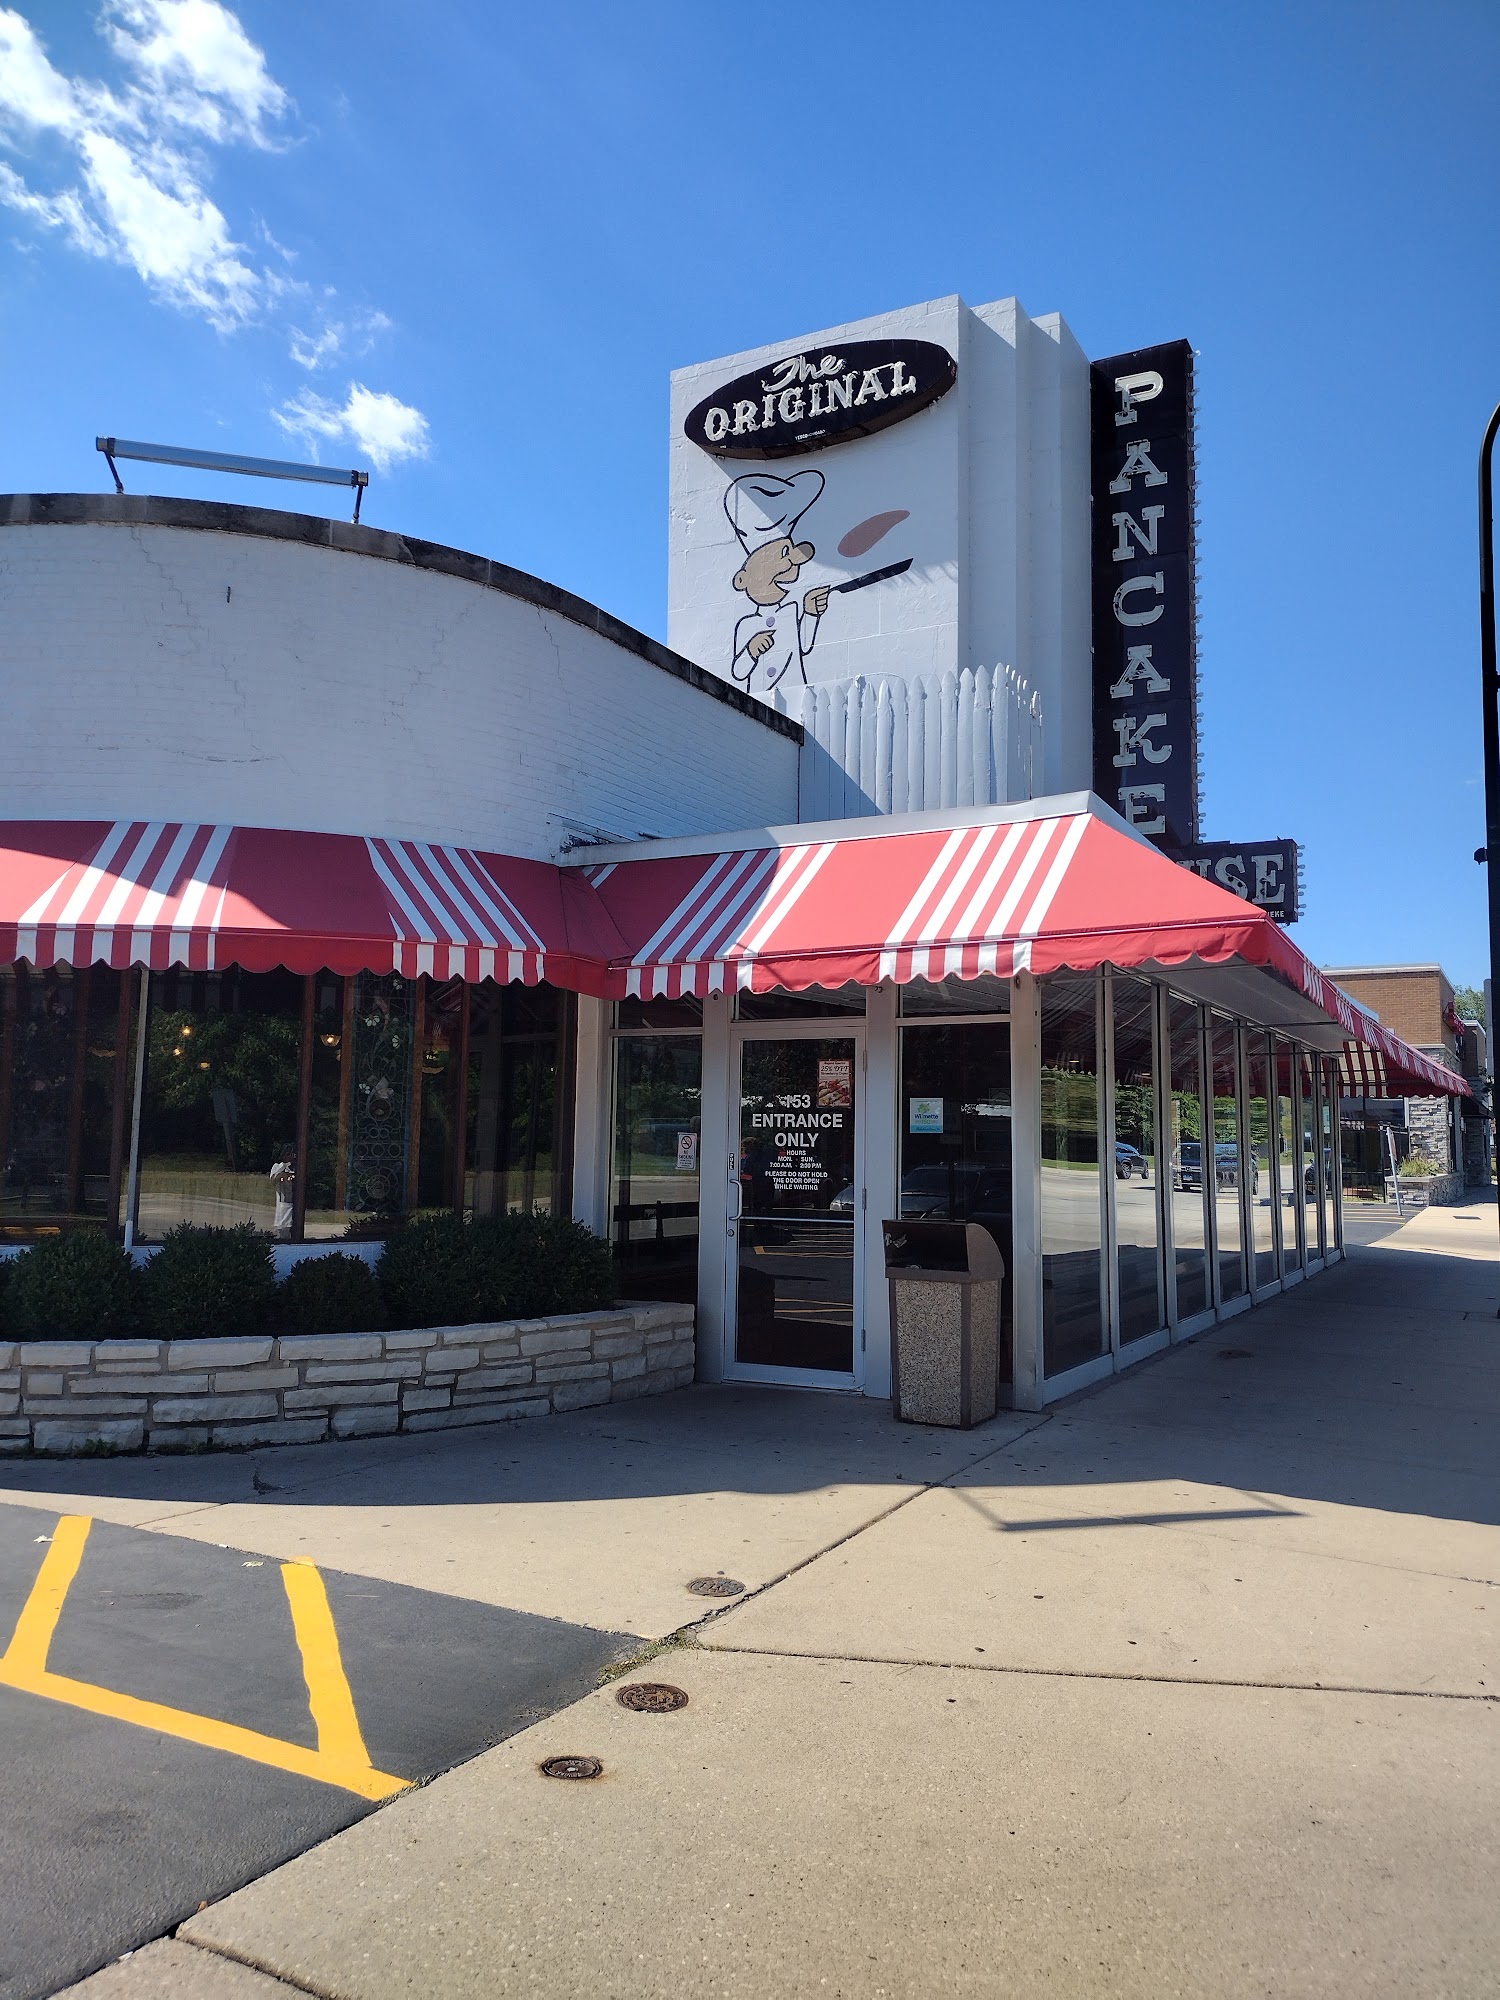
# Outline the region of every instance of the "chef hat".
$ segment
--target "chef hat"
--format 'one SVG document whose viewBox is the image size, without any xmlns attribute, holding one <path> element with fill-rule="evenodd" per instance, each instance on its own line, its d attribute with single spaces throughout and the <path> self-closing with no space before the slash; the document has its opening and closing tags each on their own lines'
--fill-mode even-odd
<svg viewBox="0 0 1500 2000">
<path fill-rule="evenodd" d="M 801 518 L 821 494 L 825 481 L 822 472 L 807 468 L 785 477 L 759 471 L 736 478 L 725 492 L 724 507 L 730 523 L 747 556 L 778 537 L 793 535 Z"/>
</svg>

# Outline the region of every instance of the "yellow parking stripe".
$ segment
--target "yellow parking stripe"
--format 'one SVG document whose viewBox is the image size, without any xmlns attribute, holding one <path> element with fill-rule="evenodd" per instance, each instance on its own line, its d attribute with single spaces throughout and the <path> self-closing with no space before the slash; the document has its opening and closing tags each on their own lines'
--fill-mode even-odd
<svg viewBox="0 0 1500 2000">
<path fill-rule="evenodd" d="M 368 1768 L 370 1762 L 341 1657 L 338 1638 L 321 1573 L 311 1562 L 298 1561 L 282 1564 L 282 1574 L 304 1670 L 312 1716 L 317 1728 L 320 1754 L 339 1762 Z"/>
<path fill-rule="evenodd" d="M 68 1591 L 78 1571 L 91 1525 L 91 1517 L 61 1516 L 36 1581 L 19 1618 L 10 1645 L 0 1660 L 0 1676 L 10 1679 L 17 1674 L 34 1676 L 44 1673 L 52 1636 Z"/>
<path fill-rule="evenodd" d="M 66 1595 L 78 1572 L 91 1524 L 90 1517 L 62 1516 L 7 1651 L 0 1658 L 0 1684 L 332 1785 L 378 1803 L 408 1788 L 410 1781 L 375 1769 L 369 1761 L 344 1669 L 322 1577 L 312 1564 L 287 1564 L 283 1572 L 320 1745 L 316 1751 L 259 1732 L 52 1673 L 45 1664 Z"/>
</svg>

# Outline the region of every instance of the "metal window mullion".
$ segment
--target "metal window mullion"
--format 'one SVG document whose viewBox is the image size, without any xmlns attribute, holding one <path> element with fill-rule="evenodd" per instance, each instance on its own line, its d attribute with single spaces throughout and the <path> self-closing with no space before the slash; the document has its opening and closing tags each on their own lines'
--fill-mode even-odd
<svg viewBox="0 0 1500 2000">
<path fill-rule="evenodd" d="M 1256 1288 L 1256 1278 L 1253 1200 L 1250 1192 L 1255 1172 L 1250 1117 L 1248 1027 L 1237 1018 L 1234 1022 L 1236 1115 L 1239 1152 L 1239 1200 L 1241 1220 L 1241 1258 L 1245 1295 L 1253 1301 Z"/>
<path fill-rule="evenodd" d="M 1200 1004 L 1198 1008 L 1200 1147 L 1205 1253 L 1207 1260 L 1205 1296 L 1207 1306 L 1217 1313 L 1223 1304 L 1217 1228 L 1218 1220 L 1217 1187 L 1217 1138 L 1213 1073 L 1213 1017 L 1210 1008 Z"/>
</svg>

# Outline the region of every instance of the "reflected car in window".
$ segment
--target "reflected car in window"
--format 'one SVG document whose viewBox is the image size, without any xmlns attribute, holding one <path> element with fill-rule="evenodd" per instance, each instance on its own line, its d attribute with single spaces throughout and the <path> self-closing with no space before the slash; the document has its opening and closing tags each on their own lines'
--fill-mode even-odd
<svg viewBox="0 0 1500 2000">
<path fill-rule="evenodd" d="M 1137 1173 L 1143 1180 L 1149 1175 L 1149 1163 L 1145 1155 L 1135 1147 L 1124 1142 L 1115 1142 L 1115 1170 L 1117 1178 L 1126 1179 Z"/>
</svg>

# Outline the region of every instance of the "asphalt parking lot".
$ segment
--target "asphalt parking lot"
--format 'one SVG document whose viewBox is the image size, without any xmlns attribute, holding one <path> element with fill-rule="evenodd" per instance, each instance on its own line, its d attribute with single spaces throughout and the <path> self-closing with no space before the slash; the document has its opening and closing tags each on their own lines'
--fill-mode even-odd
<svg viewBox="0 0 1500 2000">
<path fill-rule="evenodd" d="M 47 1995 L 374 1810 L 383 1801 L 485 1749 L 588 1692 L 605 1666 L 640 1649 L 639 1639 L 489 1605 L 42 1509 L 0 1509 L 0 1814 L 0 2000 Z"/>
</svg>

